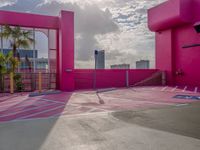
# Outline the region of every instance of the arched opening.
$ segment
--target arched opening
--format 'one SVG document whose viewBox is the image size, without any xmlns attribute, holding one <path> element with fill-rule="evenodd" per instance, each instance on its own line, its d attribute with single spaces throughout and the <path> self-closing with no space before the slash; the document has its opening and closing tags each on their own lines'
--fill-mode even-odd
<svg viewBox="0 0 200 150">
<path fill-rule="evenodd" d="M 20 75 L 21 80 L 23 85 L 23 91 L 33 91 L 38 90 L 38 86 L 39 74 L 40 72 L 42 76 L 42 89 L 45 90 L 56 89 L 57 84 L 56 80 L 57 70 L 57 31 L 52 29 L 30 28 L 24 27 L 20 27 L 21 31 L 29 31 L 30 33 L 29 38 L 33 39 L 34 42 L 30 43 L 27 47 L 21 46 L 17 47 L 17 56 L 19 63 L 18 67 L 15 71 L 16 74 Z M 6 55 L 11 51 L 13 51 L 12 42 L 13 38 L 6 38 L 0 37 L 0 52 Z M 9 74 L 5 75 L 4 89 L 5 91 L 9 91 Z M 1 32 L 3 32 L 3 30 L 4 26 L 1 26 Z M 9 27 L 14 28 L 14 25 Z M 16 87 L 18 85 L 15 85 L 15 89 Z"/>
</svg>

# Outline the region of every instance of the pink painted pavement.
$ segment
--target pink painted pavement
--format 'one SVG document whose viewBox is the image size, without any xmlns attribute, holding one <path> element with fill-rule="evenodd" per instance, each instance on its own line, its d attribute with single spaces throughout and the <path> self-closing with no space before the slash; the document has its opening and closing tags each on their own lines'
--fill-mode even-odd
<svg viewBox="0 0 200 150">
<path fill-rule="evenodd" d="M 98 96 L 95 91 L 86 91 L 64 92 L 59 94 L 43 96 L 33 97 L 28 97 L 28 93 L 17 94 L 11 95 L 7 94 L 3 96 L 0 94 L 0 122 L 17 121 L 28 119 L 39 119 L 53 117 L 74 115 L 95 113 L 102 112 L 107 112 L 127 110 L 136 110 L 152 108 L 159 108 L 169 106 L 175 106 L 178 104 L 182 104 L 196 102 L 198 102 L 194 100 L 174 99 L 173 97 L 178 94 L 193 95 L 200 96 L 200 88 L 196 87 L 189 87 L 185 86 L 181 87 L 176 86 L 172 87 L 164 86 L 166 87 L 153 86 L 145 87 L 123 88 L 98 94 Z M 98 103 L 100 99 L 106 103 L 102 105 Z"/>
</svg>

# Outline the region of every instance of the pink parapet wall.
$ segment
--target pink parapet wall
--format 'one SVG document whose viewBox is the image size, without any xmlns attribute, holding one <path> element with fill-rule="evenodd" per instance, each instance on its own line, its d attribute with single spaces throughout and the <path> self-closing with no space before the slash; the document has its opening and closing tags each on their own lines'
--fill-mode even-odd
<svg viewBox="0 0 200 150">
<path fill-rule="evenodd" d="M 124 69 L 99 69 L 95 71 L 94 69 L 76 69 L 74 70 L 75 84 L 75 88 L 76 90 L 83 89 L 93 89 L 94 87 L 95 77 L 96 79 L 96 81 L 95 88 L 99 89 L 100 88 L 125 87 L 127 86 L 127 82 L 126 80 L 128 79 L 129 86 L 133 85 L 151 76 L 159 70 L 153 69 L 132 69 L 128 70 Z M 128 76 L 127 78 L 127 74 L 128 72 Z"/>
<path fill-rule="evenodd" d="M 148 10 L 148 25 L 150 30 L 156 33 L 156 38 L 155 36 L 156 44 L 156 68 L 167 72 L 167 79 L 169 86 L 174 84 L 178 85 L 199 86 L 200 84 L 200 68 L 199 70 L 200 62 L 200 48 L 197 44 L 200 44 L 200 34 L 196 32 L 194 28 L 194 24 L 198 24 L 200 21 L 200 0 L 169 0 L 161 4 Z M 191 46 L 193 45 L 197 45 L 196 47 Z"/>
</svg>

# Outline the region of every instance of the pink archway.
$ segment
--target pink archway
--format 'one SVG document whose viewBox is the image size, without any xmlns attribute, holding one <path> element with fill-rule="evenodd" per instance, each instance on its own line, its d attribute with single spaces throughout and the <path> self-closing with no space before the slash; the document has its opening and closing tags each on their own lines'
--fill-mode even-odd
<svg viewBox="0 0 200 150">
<path fill-rule="evenodd" d="M 56 48 L 57 54 L 56 52 L 57 58 L 57 83 L 58 89 L 62 90 L 63 91 L 73 91 L 74 89 L 74 13 L 69 11 L 62 11 L 60 12 L 60 16 L 49 16 L 33 14 L 4 11 L 0 11 L 0 24 L 2 25 L 6 24 L 16 26 L 28 27 L 33 28 L 37 28 L 52 29 L 56 30 L 56 41 L 57 45 Z"/>
</svg>

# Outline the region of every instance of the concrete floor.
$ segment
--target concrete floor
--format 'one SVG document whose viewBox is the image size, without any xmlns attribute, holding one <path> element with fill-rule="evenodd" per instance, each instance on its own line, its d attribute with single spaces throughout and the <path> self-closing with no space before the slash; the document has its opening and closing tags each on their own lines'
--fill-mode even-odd
<svg viewBox="0 0 200 150">
<path fill-rule="evenodd" d="M 106 112 L 93 113 L 85 115 L 61 116 L 58 118 L 50 118 L 35 120 L 25 120 L 16 122 L 2 123 L 0 125 L 0 150 L 196 150 L 200 148 L 200 103 L 196 102 L 188 105 L 174 106 L 167 106 L 160 108 L 149 108 L 141 110 Z"/>
<path fill-rule="evenodd" d="M 185 90 L 185 88 L 169 87 L 136 87 L 138 88 L 120 89 L 97 94 L 93 91 L 78 91 L 69 93 L 65 92 L 59 94 L 38 96 L 39 97 L 29 97 L 27 93 L 18 94 L 2 96 L 0 98 L 0 122 L 9 122 L 34 119 L 45 118 L 53 117 L 58 116 L 86 114 L 101 112 L 110 112 L 124 110 L 139 110 L 149 108 L 159 108 L 167 106 L 181 105 L 187 103 L 192 103 L 200 100 L 178 99 L 172 98 L 178 94 L 183 94 L 199 96 L 200 98 L 200 91 L 192 89 L 193 90 Z M 99 101 L 104 101 L 103 105 L 100 104 Z"/>
</svg>

